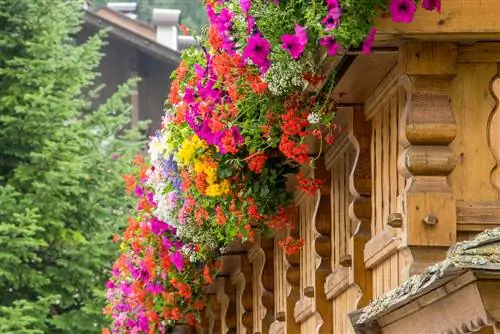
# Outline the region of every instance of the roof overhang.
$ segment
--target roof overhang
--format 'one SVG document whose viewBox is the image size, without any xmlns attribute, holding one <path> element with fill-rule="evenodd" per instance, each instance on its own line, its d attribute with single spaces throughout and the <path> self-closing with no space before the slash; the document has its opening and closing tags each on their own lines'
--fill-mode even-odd
<svg viewBox="0 0 500 334">
<path fill-rule="evenodd" d="M 112 20 L 109 18 L 89 11 L 85 11 L 84 22 L 98 29 L 106 28 L 110 28 L 110 35 L 125 41 L 130 44 L 160 60 L 168 62 L 174 65 L 179 63 L 181 53 L 171 49 L 158 43 L 154 39 L 154 34 L 152 35 L 141 25 L 132 29 L 123 22 L 118 20 Z"/>
</svg>

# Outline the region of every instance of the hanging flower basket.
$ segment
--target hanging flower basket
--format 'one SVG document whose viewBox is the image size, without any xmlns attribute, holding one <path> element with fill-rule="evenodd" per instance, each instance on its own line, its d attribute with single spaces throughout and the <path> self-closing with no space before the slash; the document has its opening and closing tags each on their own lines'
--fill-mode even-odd
<svg viewBox="0 0 500 334">
<path fill-rule="evenodd" d="M 206 286 L 212 283 L 220 268 L 215 258 L 236 238 L 252 241 L 255 231 L 278 230 L 291 226 L 286 211 L 294 202 L 287 188 L 287 177 L 295 175 L 299 189 L 314 194 L 322 182 L 299 172 L 301 166 L 314 167 L 314 161 L 321 153 L 311 156 L 307 142 L 308 138 L 314 138 L 320 142 L 332 143 L 336 128 L 334 116 L 335 105 L 331 93 L 335 84 L 334 70 L 337 53 L 358 46 L 368 54 L 376 34 L 371 25 L 377 8 L 389 9 L 395 21 L 408 21 L 416 9 L 414 0 L 353 0 L 205 0 L 210 26 L 200 41 L 202 48 L 184 51 L 180 65 L 174 73 L 162 127 L 150 141 L 150 162 L 146 163 L 140 158 L 136 159 L 137 174 L 124 176 L 127 189 L 137 197 L 137 215 L 129 220 L 129 225 L 121 241 L 122 254 L 113 267 L 113 277 L 108 283 L 108 305 L 105 312 L 113 318 L 114 333 L 142 333 L 186 330 L 200 321 L 206 303 L 203 293 Z M 279 243 L 289 255 L 298 252 L 304 242 L 288 238 Z M 439 1 L 425 0 L 423 4 L 426 9 L 437 9 Z"/>
</svg>

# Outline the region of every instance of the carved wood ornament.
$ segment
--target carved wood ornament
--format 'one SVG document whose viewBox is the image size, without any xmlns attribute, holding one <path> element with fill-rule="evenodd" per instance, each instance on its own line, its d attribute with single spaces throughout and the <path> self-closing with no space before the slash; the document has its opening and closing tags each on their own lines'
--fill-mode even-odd
<svg viewBox="0 0 500 334">
<path fill-rule="evenodd" d="M 316 162 L 315 177 L 324 181 L 322 188 L 318 191 L 316 197 L 304 194 L 296 198 L 296 202 L 299 207 L 300 218 L 299 223 L 300 237 L 304 239 L 305 244 L 300 253 L 300 298 L 295 306 L 293 314 L 296 322 L 301 324 L 301 331 L 311 333 L 331 333 L 331 303 L 327 301 L 323 288 L 326 277 L 331 271 L 330 259 L 331 253 L 330 233 L 331 229 L 330 185 L 330 174 L 326 170 L 323 159 Z"/>
<path fill-rule="evenodd" d="M 404 237 L 403 244 L 410 247 L 405 249 L 413 259 L 406 276 L 416 273 L 436 261 L 436 255 L 419 246 L 429 246 L 446 247 L 456 243 L 456 202 L 446 177 L 455 169 L 457 159 L 449 144 L 455 139 L 457 132 L 456 121 L 451 106 L 449 87 L 456 73 L 457 45 L 453 43 L 423 42 L 409 42 L 402 47 L 400 62 L 404 75 L 400 82 L 407 89 L 406 104 L 401 120 L 399 141 L 403 149 L 399 157 L 398 166 L 399 173 L 406 178 L 406 187 L 400 199 L 399 205 L 403 218 Z"/>
<path fill-rule="evenodd" d="M 494 97 L 496 101 L 495 107 L 491 114 L 488 124 L 488 142 L 491 151 L 495 159 L 496 163 L 492 170 L 491 177 L 491 181 L 493 186 L 498 192 L 500 197 L 500 111 L 499 113 L 500 105 L 500 77 L 498 76 L 493 79 L 491 86 L 491 92 Z"/>
</svg>

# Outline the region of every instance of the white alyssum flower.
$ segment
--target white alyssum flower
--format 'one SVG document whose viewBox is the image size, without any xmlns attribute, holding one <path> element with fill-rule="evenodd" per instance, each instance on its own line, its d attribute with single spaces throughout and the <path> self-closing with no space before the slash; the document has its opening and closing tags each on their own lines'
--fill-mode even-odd
<svg viewBox="0 0 500 334">
<path fill-rule="evenodd" d="M 316 113 L 312 112 L 308 115 L 307 119 L 310 124 L 318 124 L 320 121 L 320 116 Z"/>
<path fill-rule="evenodd" d="M 283 95 L 295 88 L 304 86 L 306 82 L 303 77 L 304 67 L 301 63 L 296 61 L 282 62 L 278 61 L 273 63 L 265 74 L 264 76 L 264 80 L 268 85 L 270 92 L 274 95 Z"/>
</svg>

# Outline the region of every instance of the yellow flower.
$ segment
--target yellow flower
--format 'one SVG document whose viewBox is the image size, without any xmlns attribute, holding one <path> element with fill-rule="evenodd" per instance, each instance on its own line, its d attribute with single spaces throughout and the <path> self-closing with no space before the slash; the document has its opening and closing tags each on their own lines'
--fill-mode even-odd
<svg viewBox="0 0 500 334">
<path fill-rule="evenodd" d="M 181 145 L 178 153 L 176 159 L 179 163 L 184 165 L 188 165 L 192 159 L 197 149 L 202 148 L 206 148 L 206 144 L 201 140 L 199 138 L 197 135 L 194 135 L 190 138 L 186 138 Z"/>
</svg>

